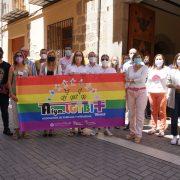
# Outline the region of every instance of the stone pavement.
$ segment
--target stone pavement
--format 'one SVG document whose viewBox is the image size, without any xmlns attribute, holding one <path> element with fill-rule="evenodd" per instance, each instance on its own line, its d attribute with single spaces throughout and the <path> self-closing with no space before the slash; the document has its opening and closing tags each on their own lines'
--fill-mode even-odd
<svg viewBox="0 0 180 180">
<path fill-rule="evenodd" d="M 132 180 L 136 179 L 155 180 L 170 180 L 168 179 L 176 180 L 180 180 L 180 166 L 147 155 L 139 152 L 134 151 L 112 143 L 100 140 L 95 137 L 81 137 L 77 136 L 73 137 L 68 137 L 66 131 L 58 131 L 58 134 L 54 137 L 43 138 L 38 132 L 31 134 L 31 139 L 23 139 L 16 141 L 10 138 L 0 134 L 0 179 L 13 179 L 24 180 L 28 179 L 32 180 L 37 179 L 37 180 L 46 179 L 50 180 L 53 179 L 61 179 L 59 180 L 69 179 L 73 180 L 80 179 L 84 180 L 93 179 L 110 180 L 112 179 L 123 180 L 127 179 Z M 151 146 L 155 148 L 170 151 L 179 155 L 179 151 L 180 147 L 169 145 L 169 141 L 164 138 L 158 138 L 155 136 L 150 136 L 145 137 L 142 143 L 145 145 Z M 120 130 L 114 130 L 115 136 L 124 138 L 127 132 Z M 0 124 L 1 130 L 2 128 L 2 124 Z"/>
</svg>

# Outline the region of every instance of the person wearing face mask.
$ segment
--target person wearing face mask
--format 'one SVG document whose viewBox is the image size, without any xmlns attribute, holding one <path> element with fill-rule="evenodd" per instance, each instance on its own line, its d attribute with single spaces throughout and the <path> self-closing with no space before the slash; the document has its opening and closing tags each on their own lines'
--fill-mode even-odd
<svg viewBox="0 0 180 180">
<path fill-rule="evenodd" d="M 137 52 L 138 51 L 134 48 L 133 48 L 129 50 L 129 55 L 128 53 L 129 57 L 130 58 L 126 61 L 128 62 L 125 62 L 122 68 L 123 73 L 127 73 L 125 72 L 127 71 L 129 67 L 133 65 L 133 57 Z"/>
<path fill-rule="evenodd" d="M 27 66 L 28 66 L 31 71 L 32 76 L 37 76 L 37 73 L 35 63 L 31 60 L 28 59 L 29 53 L 29 49 L 28 49 L 24 47 L 19 50 L 22 52 L 22 53 L 24 57 L 24 61 Z"/>
<path fill-rule="evenodd" d="M 62 68 L 62 73 L 65 74 L 66 69 L 68 65 L 71 65 L 72 61 L 72 51 L 71 47 L 66 47 L 65 50 L 65 56 L 64 57 L 60 59 L 60 64 Z"/>
<path fill-rule="evenodd" d="M 86 73 L 89 74 L 99 74 L 101 72 L 101 68 L 97 63 L 97 56 L 94 52 L 90 52 L 88 55 L 89 64 L 86 65 Z M 95 128 L 94 127 L 91 133 L 92 136 L 96 136 L 94 135 L 98 134 L 98 130 Z"/>
<path fill-rule="evenodd" d="M 116 71 L 118 74 L 120 71 L 119 62 L 119 58 L 117 56 L 113 56 L 111 59 L 111 67 L 113 67 Z"/>
<path fill-rule="evenodd" d="M 57 63 L 56 53 L 53 51 L 49 51 L 47 55 L 47 61 L 41 66 L 40 70 L 40 74 L 41 76 L 46 75 L 60 75 L 62 74 L 62 70 L 61 65 L 59 65 L 58 61 Z"/>
<path fill-rule="evenodd" d="M 171 139 L 171 144 L 173 145 L 178 144 L 176 145 L 180 145 L 180 137 L 178 140 L 178 135 L 180 135 L 180 133 L 178 129 L 178 117 L 180 117 L 180 53 L 179 53 L 175 56 L 173 64 L 173 68 L 169 71 L 167 85 L 169 89 L 170 87 L 170 93 L 168 99 L 168 107 L 172 109 L 171 116 L 171 133 L 173 136 L 172 141 Z"/>
<path fill-rule="evenodd" d="M 9 128 L 9 115 L 8 111 L 9 101 L 9 96 L 8 81 L 8 77 L 10 66 L 10 64 L 4 61 L 3 60 L 3 55 L 4 53 L 2 48 L 0 46 L 0 107 L 2 119 L 4 128 L 3 133 L 4 134 L 10 136 L 12 136 L 13 135 Z"/>
<path fill-rule="evenodd" d="M 103 74 L 107 74 L 116 73 L 116 70 L 114 68 L 110 67 L 110 63 L 109 56 L 105 54 L 101 56 L 101 64 L 102 64 L 101 68 L 101 72 L 99 73 Z M 112 132 L 111 132 L 109 127 L 105 127 L 105 129 L 104 134 L 108 136 L 112 136 L 113 135 Z"/>
<path fill-rule="evenodd" d="M 101 61 L 101 65 L 102 63 L 101 69 L 101 73 L 116 73 L 116 70 L 114 68 L 110 67 L 110 63 L 109 56 L 105 54 L 103 56 L 102 54 Z"/>
<path fill-rule="evenodd" d="M 158 116 L 160 119 L 160 127 L 159 131 L 158 136 L 163 138 L 166 127 L 166 114 L 167 94 L 167 90 L 168 90 L 166 85 L 169 68 L 164 65 L 165 61 L 165 59 L 163 55 L 161 54 L 157 54 L 154 59 L 153 66 L 149 69 L 148 73 L 147 86 L 148 96 L 151 108 L 151 120 L 152 128 L 148 132 L 149 135 L 154 134 L 158 131 L 157 127 L 158 127 L 157 121 L 158 123 Z"/>
<path fill-rule="evenodd" d="M 40 52 L 40 60 L 37 60 L 35 63 L 37 74 L 38 76 L 40 73 L 40 69 L 44 62 L 45 63 L 47 59 L 47 50 L 45 49 L 41 49 Z"/>
<path fill-rule="evenodd" d="M 100 70 L 101 70 L 99 65 L 97 63 L 97 57 L 95 53 L 94 52 L 90 52 L 88 55 L 89 64 L 86 65 L 86 73 L 89 74 L 99 74 Z"/>
<path fill-rule="evenodd" d="M 9 93 L 11 100 L 13 115 L 13 119 L 15 128 L 15 132 L 13 136 L 14 139 L 19 139 L 20 137 L 24 138 L 28 138 L 28 136 L 24 131 L 21 136 L 20 134 L 18 122 L 18 118 L 17 105 L 18 100 L 16 94 L 16 78 L 19 77 L 27 77 L 31 75 L 32 75 L 31 72 L 30 67 L 25 64 L 24 57 L 21 51 L 17 52 L 16 52 L 13 58 L 13 65 L 9 70 L 8 82 L 9 88 Z"/>
<path fill-rule="evenodd" d="M 143 126 L 144 124 L 144 113 L 146 106 L 147 102 L 147 98 L 146 85 L 145 85 L 147 77 L 148 70 L 147 66 L 145 66 L 140 55 L 136 53 L 133 57 L 133 66 L 129 67 L 126 75 L 127 91 L 127 101 L 129 112 L 130 130 L 130 134 L 126 136 L 128 140 L 134 140 L 135 143 L 139 143 L 141 142 Z"/>
<path fill-rule="evenodd" d="M 57 63 L 56 53 L 53 51 L 49 51 L 47 55 L 47 60 L 41 67 L 40 72 L 40 76 L 58 75 L 61 75 L 62 73 L 61 65 L 59 65 L 58 61 Z M 53 135 L 53 129 L 52 129 L 48 131 L 46 130 L 44 130 L 43 135 L 43 137 L 48 137 L 46 136 L 52 137 Z"/>
<path fill-rule="evenodd" d="M 67 66 L 65 73 L 65 75 L 81 74 L 86 74 L 87 72 L 85 64 L 84 56 L 82 52 L 80 51 L 76 51 L 73 56 L 73 59 L 71 65 Z M 68 135 L 71 136 L 75 135 L 76 134 L 75 129 L 76 128 L 72 128 L 69 132 Z M 78 128 L 78 134 L 81 135 L 86 135 L 83 130 L 85 128 Z"/>
<path fill-rule="evenodd" d="M 127 58 L 123 61 L 125 62 L 122 67 L 122 73 L 124 73 L 126 75 L 128 68 L 133 65 L 133 57 L 137 52 L 138 51 L 134 48 L 131 48 L 129 51 L 128 57 L 125 57 Z M 127 102 L 129 101 L 126 101 L 126 108 L 127 106 L 126 111 L 126 117 L 128 117 L 127 119 L 129 119 L 129 114 L 128 106 Z M 128 125 L 122 130 L 129 130 L 129 128 L 130 124 L 128 122 Z M 125 84 L 125 88 L 127 85 L 128 84 Z"/>
</svg>

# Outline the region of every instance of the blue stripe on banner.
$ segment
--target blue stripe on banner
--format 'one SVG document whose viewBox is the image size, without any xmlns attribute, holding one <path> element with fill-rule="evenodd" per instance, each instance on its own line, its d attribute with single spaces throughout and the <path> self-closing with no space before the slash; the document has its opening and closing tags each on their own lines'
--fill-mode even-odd
<svg viewBox="0 0 180 180">
<path fill-rule="evenodd" d="M 122 109 L 106 109 L 101 113 L 93 113 L 73 114 L 60 114 L 56 116 L 54 115 L 42 115 L 39 113 L 21 113 L 18 115 L 19 117 L 20 122 L 39 121 L 50 120 L 57 120 L 63 119 L 63 120 L 67 118 L 68 119 L 72 118 L 72 120 L 78 118 L 90 119 L 95 118 L 114 118 L 119 118 L 124 119 L 125 117 L 125 108 Z"/>
</svg>

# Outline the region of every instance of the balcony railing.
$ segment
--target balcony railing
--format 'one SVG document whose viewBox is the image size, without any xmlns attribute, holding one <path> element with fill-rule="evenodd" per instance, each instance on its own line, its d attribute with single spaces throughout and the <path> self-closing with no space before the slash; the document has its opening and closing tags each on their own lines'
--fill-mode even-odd
<svg viewBox="0 0 180 180">
<path fill-rule="evenodd" d="M 2 5 L 2 21 L 11 22 L 26 16 L 29 14 L 28 11 L 28 4 L 27 6 L 24 0 L 3 0 Z"/>
<path fill-rule="evenodd" d="M 29 3 L 35 5 L 42 6 L 42 7 L 46 6 L 50 4 L 52 4 L 60 0 L 29 0 Z"/>
</svg>

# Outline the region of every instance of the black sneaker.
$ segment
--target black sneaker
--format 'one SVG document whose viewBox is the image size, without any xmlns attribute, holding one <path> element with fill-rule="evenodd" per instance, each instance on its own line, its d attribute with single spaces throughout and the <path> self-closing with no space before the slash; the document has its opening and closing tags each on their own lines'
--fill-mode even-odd
<svg viewBox="0 0 180 180">
<path fill-rule="evenodd" d="M 9 130 L 11 129 L 6 129 L 8 130 L 4 130 L 3 133 L 3 134 L 8 136 L 12 136 L 14 134 Z"/>
</svg>

